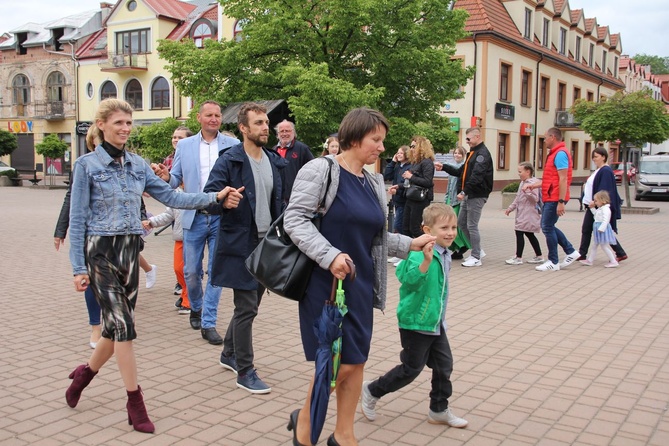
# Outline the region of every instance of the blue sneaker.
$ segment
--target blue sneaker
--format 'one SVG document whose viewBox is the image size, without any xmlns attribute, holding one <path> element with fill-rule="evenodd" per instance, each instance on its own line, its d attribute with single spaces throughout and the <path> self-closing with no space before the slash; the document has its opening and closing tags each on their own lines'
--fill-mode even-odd
<svg viewBox="0 0 669 446">
<path fill-rule="evenodd" d="M 237 375 L 238 373 L 238 367 L 235 355 L 234 354 L 229 356 L 226 356 L 222 351 L 220 358 L 219 364 L 225 368 L 233 372 Z"/>
<path fill-rule="evenodd" d="M 255 369 L 251 369 L 250 371 L 243 375 L 238 375 L 237 380 L 237 386 L 253 394 L 266 394 L 271 392 L 271 388 L 268 386 L 259 378 Z"/>
</svg>

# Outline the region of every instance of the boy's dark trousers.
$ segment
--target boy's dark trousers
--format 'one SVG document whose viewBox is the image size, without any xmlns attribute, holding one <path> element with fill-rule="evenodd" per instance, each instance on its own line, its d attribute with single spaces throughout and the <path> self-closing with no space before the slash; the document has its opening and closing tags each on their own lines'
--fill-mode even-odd
<svg viewBox="0 0 669 446">
<path fill-rule="evenodd" d="M 442 412 L 448 408 L 448 399 L 452 394 L 452 385 L 450 378 L 453 368 L 453 360 L 450 346 L 445 331 L 442 326 L 440 335 L 427 335 L 411 330 L 400 329 L 401 344 L 403 348 L 400 354 L 401 363 L 376 380 L 369 384 L 369 391 L 373 397 L 380 398 L 389 393 L 394 392 L 413 382 L 426 365 L 432 369 L 432 376 L 430 398 L 430 409 L 434 412 Z"/>
</svg>

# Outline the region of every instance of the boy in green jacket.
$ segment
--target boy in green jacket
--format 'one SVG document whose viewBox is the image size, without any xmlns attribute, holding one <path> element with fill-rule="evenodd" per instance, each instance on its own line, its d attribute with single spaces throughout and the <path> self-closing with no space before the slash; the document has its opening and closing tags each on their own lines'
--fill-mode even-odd
<svg viewBox="0 0 669 446">
<path fill-rule="evenodd" d="M 448 276 L 451 266 L 451 252 L 447 249 L 452 243 L 457 234 L 457 216 L 449 205 L 434 202 L 423 211 L 423 231 L 437 239 L 425 245 L 422 252 L 411 252 L 408 258 L 397 266 L 396 274 L 401 284 L 399 292 L 400 300 L 397 311 L 401 343 L 403 348 L 400 357 L 401 363 L 376 380 L 363 382 L 361 407 L 364 417 L 373 422 L 376 417 L 375 406 L 379 399 L 389 393 L 394 392 L 413 382 L 426 365 L 432 369 L 432 389 L 430 393 L 430 408 L 427 422 L 434 424 L 444 424 L 462 429 L 468 425 L 467 421 L 454 415 L 448 406 L 448 399 L 452 393 L 451 373 L 453 369 L 453 359 L 446 333 L 446 306 L 448 298 Z"/>
</svg>

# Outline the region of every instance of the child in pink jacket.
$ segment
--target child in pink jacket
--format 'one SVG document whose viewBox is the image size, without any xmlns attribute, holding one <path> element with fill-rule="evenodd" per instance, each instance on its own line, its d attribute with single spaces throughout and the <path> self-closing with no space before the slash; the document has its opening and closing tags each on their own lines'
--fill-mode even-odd
<svg viewBox="0 0 669 446">
<path fill-rule="evenodd" d="M 535 170 L 532 165 L 526 161 L 518 165 L 518 174 L 521 181 L 517 194 L 513 202 L 504 212 L 507 216 L 515 210 L 516 212 L 515 220 L 516 252 L 513 257 L 505 261 L 508 265 L 519 265 L 523 263 L 522 258 L 525 244 L 524 237 L 527 237 L 536 255 L 526 263 L 538 264 L 544 262 L 540 245 L 535 233 L 539 232 L 541 228 L 540 201 L 541 189 L 534 189 L 524 190 L 523 186 L 538 181 L 533 175 Z"/>
</svg>

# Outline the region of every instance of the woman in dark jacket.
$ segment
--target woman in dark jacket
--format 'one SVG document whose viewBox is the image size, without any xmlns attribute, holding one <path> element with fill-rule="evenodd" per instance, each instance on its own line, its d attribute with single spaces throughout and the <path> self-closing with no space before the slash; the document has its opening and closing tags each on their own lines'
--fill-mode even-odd
<svg viewBox="0 0 669 446">
<path fill-rule="evenodd" d="M 417 186 L 427 189 L 427 192 L 422 200 L 412 200 L 408 194 L 405 206 L 403 221 L 403 233 L 414 238 L 418 237 L 422 234 L 421 225 L 423 211 L 433 199 L 434 195 L 433 191 L 434 185 L 433 181 L 435 168 L 434 165 L 434 152 L 431 142 L 426 138 L 419 136 L 414 136 L 410 145 L 409 160 L 411 163 L 411 168 L 401 176 L 410 184 L 404 184 L 404 188 Z"/>
<path fill-rule="evenodd" d="M 410 147 L 405 145 L 399 148 L 393 158 L 386 166 L 384 173 L 384 180 L 393 182 L 389 192 L 392 196 L 392 201 L 394 208 L 394 216 L 393 228 L 389 228 L 389 231 L 404 234 L 403 229 L 403 221 L 404 209 L 406 202 L 403 174 L 410 169 L 411 165 L 408 160 L 407 153 Z"/>
</svg>

